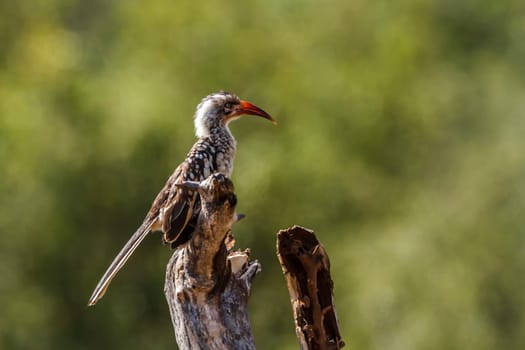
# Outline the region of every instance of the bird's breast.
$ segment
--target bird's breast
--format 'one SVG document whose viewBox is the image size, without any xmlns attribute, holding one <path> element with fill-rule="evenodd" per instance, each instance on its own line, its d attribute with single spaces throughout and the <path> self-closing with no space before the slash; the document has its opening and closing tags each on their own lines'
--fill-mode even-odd
<svg viewBox="0 0 525 350">
<path fill-rule="evenodd" d="M 219 172 L 229 177 L 231 176 L 233 165 L 233 154 L 232 154 L 226 150 L 220 150 L 215 154 L 215 158 L 216 172 Z"/>
<path fill-rule="evenodd" d="M 231 176 L 233 169 L 233 164 L 235 153 L 235 140 L 226 137 L 222 138 L 209 138 L 201 139 L 194 147 L 188 156 L 187 160 L 189 167 L 188 177 L 194 181 L 201 181 L 207 178 L 212 174 L 216 172 L 219 172 L 229 177 Z"/>
</svg>

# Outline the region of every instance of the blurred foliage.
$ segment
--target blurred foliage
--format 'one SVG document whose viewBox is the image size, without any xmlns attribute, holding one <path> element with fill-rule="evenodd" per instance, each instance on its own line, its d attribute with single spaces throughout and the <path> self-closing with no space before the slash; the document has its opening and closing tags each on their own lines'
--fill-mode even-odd
<svg viewBox="0 0 525 350">
<path fill-rule="evenodd" d="M 234 176 L 240 211 L 248 216 L 234 228 L 239 247 L 250 247 L 264 269 L 255 282 L 249 310 L 258 349 L 297 349 L 288 294 L 275 255 L 275 231 L 297 223 L 315 229 L 331 256 L 337 306 L 342 334 L 348 349 L 525 349 L 525 6 L 523 1 L 438 0 L 364 1 L 264 1 L 244 2 L 206 1 L 0 1 L 0 231 L 0 349 L 174 349 L 175 343 L 163 292 L 164 268 L 170 253 L 155 233 L 145 242 L 96 308 L 86 309 L 87 298 L 109 262 L 143 218 L 154 196 L 194 141 L 192 114 L 201 97 L 220 89 L 232 91 L 270 111 L 280 123 L 277 127 L 250 117 L 231 125 L 239 145 Z"/>
</svg>

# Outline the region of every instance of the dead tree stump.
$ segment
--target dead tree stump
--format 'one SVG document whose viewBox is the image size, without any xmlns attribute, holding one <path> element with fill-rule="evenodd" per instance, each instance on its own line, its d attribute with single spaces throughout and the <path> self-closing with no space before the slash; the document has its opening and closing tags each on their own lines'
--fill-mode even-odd
<svg viewBox="0 0 525 350">
<path fill-rule="evenodd" d="M 201 210 L 195 231 L 189 242 L 177 248 L 167 266 L 165 285 L 165 295 L 168 302 L 176 339 L 180 349 L 255 349 L 247 311 L 247 304 L 253 278 L 260 270 L 260 264 L 256 261 L 249 261 L 249 251 L 232 251 L 234 243 L 231 228 L 236 219 L 235 209 L 236 201 L 232 182 L 222 174 L 214 174 L 201 183 L 188 182 L 182 185 L 198 189 L 201 200 Z"/>
<path fill-rule="evenodd" d="M 176 249 L 167 266 L 165 285 L 165 294 L 169 307 L 176 339 L 180 349 L 208 349 L 212 350 L 235 349 L 251 350 L 255 348 L 247 311 L 247 305 L 253 278 L 261 270 L 259 262 L 249 260 L 249 250 L 233 252 L 234 240 L 230 229 L 238 217 L 235 212 L 236 201 L 232 182 L 222 174 L 214 174 L 201 183 L 188 182 L 182 185 L 200 191 L 201 209 L 195 230 L 190 240 Z M 341 349 L 344 345 L 339 332 L 333 297 L 333 283 L 330 276 L 330 264 L 327 254 L 313 232 L 299 226 L 279 231 L 277 241 L 277 252 L 290 294 L 298 338 L 302 350 L 324 350 Z"/>
<path fill-rule="evenodd" d="M 312 231 L 299 226 L 294 226 L 291 228 L 279 231 L 277 237 L 277 253 L 289 290 L 296 328 L 296 332 L 302 350 L 325 350 L 340 349 L 345 345 L 340 336 L 333 298 L 333 284 L 330 274 L 330 263 L 327 253 Z"/>
</svg>

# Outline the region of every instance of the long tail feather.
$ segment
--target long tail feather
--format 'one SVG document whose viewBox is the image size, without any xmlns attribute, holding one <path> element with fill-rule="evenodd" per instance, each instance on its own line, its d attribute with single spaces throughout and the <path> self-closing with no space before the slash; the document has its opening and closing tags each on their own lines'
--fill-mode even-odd
<svg viewBox="0 0 525 350">
<path fill-rule="evenodd" d="M 112 280 L 128 260 L 133 253 L 149 232 L 153 223 L 151 222 L 145 221 L 131 237 L 118 254 L 108 268 L 96 287 L 88 302 L 88 306 L 93 306 L 103 297 L 108 287 Z"/>
</svg>

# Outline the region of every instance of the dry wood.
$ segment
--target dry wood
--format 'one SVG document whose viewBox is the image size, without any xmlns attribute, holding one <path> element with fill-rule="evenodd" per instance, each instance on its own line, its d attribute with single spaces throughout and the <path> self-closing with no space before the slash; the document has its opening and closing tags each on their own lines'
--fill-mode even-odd
<svg viewBox="0 0 525 350">
<path fill-rule="evenodd" d="M 168 303 L 178 345 L 180 349 L 255 349 L 247 311 L 247 305 L 253 278 L 260 270 L 260 264 L 256 261 L 249 261 L 249 251 L 232 251 L 234 243 L 231 233 L 231 228 L 237 217 L 235 213 L 236 198 L 233 192 L 233 183 L 222 174 L 214 174 L 200 184 L 188 182 L 182 185 L 198 189 L 201 199 L 201 210 L 195 231 L 189 242 L 176 249 L 167 266 L 165 286 L 165 294 Z"/>
<path fill-rule="evenodd" d="M 290 229 L 280 230 L 277 236 L 277 254 L 288 286 L 294 315 L 297 336 L 302 350 L 311 350 L 340 349 L 345 345 L 340 336 L 333 298 L 333 283 L 330 276 L 330 265 L 327 253 L 315 236 L 314 232 L 299 226 L 294 226 Z"/>
</svg>

